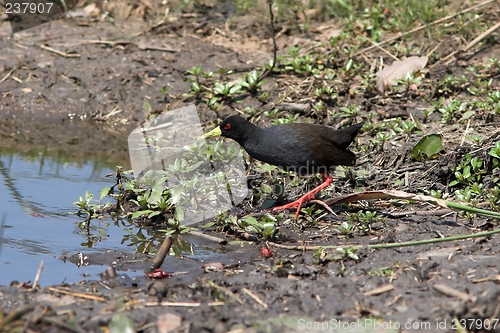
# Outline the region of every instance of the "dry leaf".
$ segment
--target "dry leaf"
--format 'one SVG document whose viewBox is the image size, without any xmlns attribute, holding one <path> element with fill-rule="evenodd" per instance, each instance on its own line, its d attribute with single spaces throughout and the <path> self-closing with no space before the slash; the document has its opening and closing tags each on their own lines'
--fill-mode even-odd
<svg viewBox="0 0 500 333">
<path fill-rule="evenodd" d="M 161 333 L 170 333 L 178 330 L 182 323 L 182 319 L 179 315 L 171 313 L 163 313 L 165 314 L 160 314 L 157 319 L 157 331 Z"/>
<path fill-rule="evenodd" d="M 326 29 L 317 29 L 317 30 L 319 33 L 319 35 L 316 35 L 314 39 L 317 41 L 327 41 L 331 39 L 331 38 L 335 38 L 341 35 L 342 31 L 342 29 L 339 29 L 330 28 Z"/>
<path fill-rule="evenodd" d="M 397 85 L 397 80 L 403 79 L 407 74 L 414 71 L 421 70 L 425 67 L 428 61 L 428 57 L 424 56 L 421 57 L 413 56 L 401 61 L 395 61 L 394 63 L 380 71 L 376 74 L 377 78 L 377 88 L 382 92 L 384 92 L 386 87 L 393 85 Z"/>
<path fill-rule="evenodd" d="M 85 8 L 84 6 L 83 12 L 85 13 L 85 17 L 86 16 L 96 17 L 100 15 L 100 9 L 95 3 L 91 3 L 93 4 L 87 5 Z"/>
<path fill-rule="evenodd" d="M 304 22 L 307 20 L 311 20 L 317 18 L 320 14 L 322 12 L 322 8 L 318 7 L 310 9 L 306 9 L 302 11 L 297 14 L 299 21 Z"/>
</svg>

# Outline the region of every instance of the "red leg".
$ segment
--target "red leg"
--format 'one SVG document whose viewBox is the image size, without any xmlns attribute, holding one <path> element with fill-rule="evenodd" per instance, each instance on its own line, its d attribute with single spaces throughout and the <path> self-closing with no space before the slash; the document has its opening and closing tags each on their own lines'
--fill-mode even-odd
<svg viewBox="0 0 500 333">
<path fill-rule="evenodd" d="M 299 214 L 302 204 L 314 198 L 315 194 L 327 187 L 331 184 L 333 179 L 330 175 L 326 173 L 322 173 L 322 182 L 320 185 L 308 192 L 297 200 L 282 206 L 277 207 L 273 208 L 273 211 L 281 210 L 286 209 L 297 207 L 295 218 L 297 218 Z"/>
</svg>

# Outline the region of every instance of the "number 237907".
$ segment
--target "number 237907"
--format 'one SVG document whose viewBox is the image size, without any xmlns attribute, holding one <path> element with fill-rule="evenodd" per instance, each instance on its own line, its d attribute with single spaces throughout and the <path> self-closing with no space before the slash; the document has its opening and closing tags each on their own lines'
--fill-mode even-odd
<svg viewBox="0 0 500 333">
<path fill-rule="evenodd" d="M 42 3 L 32 3 L 28 2 L 22 3 L 13 3 L 5 2 L 6 14 L 22 14 L 26 13 L 35 14 L 46 14 L 50 13 L 51 7 L 52 9 L 53 3 L 52 2 Z"/>
</svg>

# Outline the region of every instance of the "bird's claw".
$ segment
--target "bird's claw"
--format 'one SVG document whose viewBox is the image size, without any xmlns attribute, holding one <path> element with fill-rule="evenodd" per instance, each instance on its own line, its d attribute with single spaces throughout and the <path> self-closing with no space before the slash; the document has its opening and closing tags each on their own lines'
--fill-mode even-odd
<svg viewBox="0 0 500 333">
<path fill-rule="evenodd" d="M 297 218 L 301 209 L 302 205 L 306 202 L 314 198 L 314 195 L 307 194 L 292 202 L 282 206 L 274 207 L 271 211 L 275 211 L 293 208 L 297 207 L 296 212 L 294 218 Z"/>
</svg>

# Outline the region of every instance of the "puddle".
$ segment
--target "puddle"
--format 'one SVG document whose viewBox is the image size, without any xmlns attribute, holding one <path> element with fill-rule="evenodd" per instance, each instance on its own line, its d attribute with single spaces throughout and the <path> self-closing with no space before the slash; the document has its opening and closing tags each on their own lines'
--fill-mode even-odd
<svg viewBox="0 0 500 333">
<path fill-rule="evenodd" d="M 137 239 L 131 236 L 140 233 L 144 234 L 147 242 L 150 237 L 145 229 L 135 228 L 125 220 L 117 222 L 107 219 L 100 221 L 92 220 L 93 227 L 102 227 L 108 236 L 90 242 L 79 226 L 83 219 L 67 213 L 76 209 L 73 203 L 88 190 L 94 194 L 94 198 L 98 198 L 100 190 L 104 187 L 113 185 L 112 178 L 104 177 L 114 171 L 114 166 L 101 159 L 77 161 L 61 153 L 50 152 L 41 150 L 29 153 L 19 153 L 12 149 L 0 148 L 0 217 L 4 225 L 0 249 L 0 285 L 9 285 L 14 279 L 20 282 L 33 281 L 41 261 L 44 260 L 44 268 L 39 284 L 43 286 L 58 284 L 63 282 L 72 283 L 87 279 L 99 279 L 99 274 L 108 266 L 97 264 L 79 267 L 69 260 L 61 260 L 76 255 L 80 252 L 86 254 L 90 253 L 121 252 L 132 254 L 136 253 Z M 203 244 L 192 246 L 188 244 L 181 251 L 183 255 L 199 256 L 199 260 L 209 259 L 219 252 Z M 142 271 L 127 273 L 131 277 L 143 275 Z M 156 241 L 161 244 L 162 239 Z"/>
</svg>

